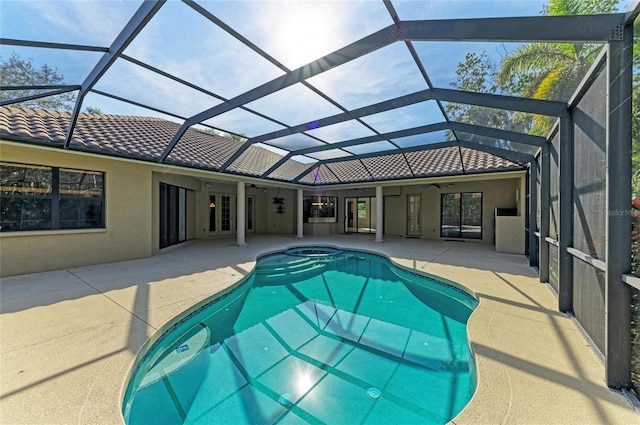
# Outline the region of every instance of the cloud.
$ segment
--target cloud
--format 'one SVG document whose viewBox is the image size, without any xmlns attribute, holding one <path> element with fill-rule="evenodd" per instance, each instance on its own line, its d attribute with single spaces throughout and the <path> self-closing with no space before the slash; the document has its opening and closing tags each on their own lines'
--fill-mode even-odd
<svg viewBox="0 0 640 425">
<path fill-rule="evenodd" d="M 86 44 L 107 47 L 112 43 L 134 13 L 138 6 L 139 2 L 113 0 L 107 1 L 67 0 L 63 1 L 2 1 L 2 14 L 3 34 L 11 23 L 19 27 L 16 30 L 23 34 L 22 38 L 30 40 L 59 42 L 75 44 Z M 25 25 L 25 22 L 32 22 L 32 25 Z"/>
<path fill-rule="evenodd" d="M 246 46 L 182 2 L 169 2 L 163 6 L 153 19 L 141 32 L 127 49 L 126 54 L 189 82 L 195 84 L 226 98 L 231 98 L 284 74 L 283 72 Z"/>
<path fill-rule="evenodd" d="M 311 78 L 309 82 L 349 109 L 357 108 L 428 88 L 406 46 L 402 43 L 398 42 L 383 48 Z"/>
<path fill-rule="evenodd" d="M 219 100 L 145 69 L 119 58 L 95 87 L 95 89 L 126 98 L 179 115 L 189 117 L 222 102 Z"/>
</svg>

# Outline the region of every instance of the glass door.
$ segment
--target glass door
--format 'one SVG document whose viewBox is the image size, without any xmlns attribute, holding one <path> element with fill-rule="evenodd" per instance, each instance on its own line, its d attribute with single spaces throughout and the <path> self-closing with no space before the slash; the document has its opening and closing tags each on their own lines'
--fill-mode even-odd
<svg viewBox="0 0 640 425">
<path fill-rule="evenodd" d="M 235 196 L 222 194 L 209 194 L 209 232 L 210 236 L 217 235 L 229 235 L 237 233 L 234 225 L 235 221 L 235 206 L 234 204 Z"/>
<path fill-rule="evenodd" d="M 371 224 L 370 205 L 369 198 L 357 198 L 357 233 L 371 233 Z"/>
<path fill-rule="evenodd" d="M 359 197 L 357 198 L 345 198 L 345 209 L 346 213 L 345 222 L 345 232 L 352 233 L 375 233 L 377 220 L 376 213 L 376 197 Z"/>
<path fill-rule="evenodd" d="M 231 195 L 221 195 L 220 198 L 221 203 L 220 208 L 220 235 L 227 235 L 235 233 L 235 229 L 233 225 L 234 209 Z"/>
<path fill-rule="evenodd" d="M 255 233 L 255 201 L 254 196 L 248 196 L 246 200 L 246 233 Z"/>
<path fill-rule="evenodd" d="M 346 201 L 345 209 L 346 213 L 345 226 L 345 232 L 350 233 L 357 232 L 357 215 L 356 210 L 357 198 L 346 198 L 345 203 Z"/>
<path fill-rule="evenodd" d="M 482 192 L 474 192 L 472 193 L 450 193 L 441 195 L 441 237 L 482 239 Z"/>
<path fill-rule="evenodd" d="M 159 192 L 159 200 L 160 206 L 159 217 L 160 221 L 159 238 L 159 247 L 163 248 L 186 240 L 186 189 L 163 183 L 160 183 Z"/>
<path fill-rule="evenodd" d="M 407 237 L 421 237 L 421 221 L 420 217 L 421 213 L 421 194 L 407 194 Z"/>
</svg>

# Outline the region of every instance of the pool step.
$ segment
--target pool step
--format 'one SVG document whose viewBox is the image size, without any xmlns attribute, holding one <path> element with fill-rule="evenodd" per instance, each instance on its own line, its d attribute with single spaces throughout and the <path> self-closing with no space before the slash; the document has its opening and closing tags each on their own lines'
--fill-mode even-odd
<svg viewBox="0 0 640 425">
<path fill-rule="evenodd" d="M 298 270 L 303 270 L 311 267 L 316 262 L 307 258 L 302 259 L 295 259 L 297 260 L 273 264 L 261 265 L 256 268 L 256 276 L 261 276 L 273 274 L 279 274 L 291 272 L 294 272 Z"/>
<path fill-rule="evenodd" d="M 256 268 L 255 272 L 256 278 L 269 280 L 276 279 L 281 279 L 288 276 L 290 278 L 297 281 L 306 276 L 310 277 L 318 274 L 329 264 L 340 259 L 344 259 L 345 255 L 334 255 L 336 256 L 313 257 L 299 257 L 291 256 L 275 257 L 271 262 L 263 263 Z"/>
<path fill-rule="evenodd" d="M 302 263 L 298 263 L 293 265 L 265 268 L 256 269 L 256 277 L 259 279 L 281 279 L 285 277 L 289 277 L 298 281 L 303 276 L 314 275 L 319 273 L 326 265 L 322 263 L 317 263 L 313 261 L 307 260 Z"/>
</svg>

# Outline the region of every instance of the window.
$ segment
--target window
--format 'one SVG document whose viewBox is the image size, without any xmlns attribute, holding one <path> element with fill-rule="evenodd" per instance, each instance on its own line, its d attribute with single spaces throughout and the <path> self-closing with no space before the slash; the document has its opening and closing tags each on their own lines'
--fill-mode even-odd
<svg viewBox="0 0 640 425">
<path fill-rule="evenodd" d="M 441 237 L 482 239 L 482 192 L 474 192 L 472 193 L 453 193 L 441 195 Z"/>
<path fill-rule="evenodd" d="M 305 223 L 334 223 L 338 221 L 337 212 L 337 197 L 326 197 L 317 196 L 313 197 L 305 197 L 303 200 L 303 217 Z"/>
<path fill-rule="evenodd" d="M 93 171 L 0 162 L 0 231 L 17 231 L 71 229 L 104 228 L 104 173 Z"/>
</svg>

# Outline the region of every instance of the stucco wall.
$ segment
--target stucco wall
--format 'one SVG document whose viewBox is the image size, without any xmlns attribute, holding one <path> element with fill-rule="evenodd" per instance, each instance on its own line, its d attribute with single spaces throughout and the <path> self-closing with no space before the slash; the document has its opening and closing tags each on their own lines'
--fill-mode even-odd
<svg viewBox="0 0 640 425">
<path fill-rule="evenodd" d="M 130 161 L 69 151 L 2 142 L 0 146 L 1 161 L 101 171 L 105 172 L 105 185 L 106 229 L 0 233 L 0 276 L 21 274 L 147 257 L 159 251 L 159 182 L 187 188 L 187 239 L 202 239 L 224 235 L 209 232 L 209 194 L 232 195 L 232 203 L 236 202 L 237 183 L 230 177 L 204 171 Z M 422 184 L 384 187 L 384 206 L 385 234 L 406 236 L 406 202 L 408 194 L 419 193 L 422 198 L 422 238 L 440 238 L 440 194 L 445 193 L 478 191 L 483 193 L 483 241 L 493 242 L 493 213 L 495 208 L 518 208 L 521 216 L 524 205 L 524 174 L 516 175 L 511 174 L 507 179 L 494 176 L 474 176 L 479 181 L 463 180 L 469 177 L 451 178 L 455 186 L 439 188 Z M 246 194 L 255 198 L 254 228 L 256 234 L 296 234 L 297 190 L 290 188 L 261 187 L 257 188 L 247 185 Z M 345 197 L 375 197 L 375 188 L 356 189 L 321 189 L 304 191 L 304 195 L 338 196 L 338 222 L 330 224 L 304 225 L 305 234 L 327 234 L 344 233 Z M 279 214 L 273 200 L 276 195 L 284 199 L 284 212 Z M 226 236 L 236 234 L 235 215 L 231 230 Z M 516 187 L 520 196 L 516 202 Z M 373 206 L 370 214 L 376 214 Z"/>
<path fill-rule="evenodd" d="M 3 144 L 0 148 L 0 157 L 2 161 L 60 167 L 65 167 L 105 172 L 105 185 L 106 229 L 96 230 L 70 230 L 0 233 L 0 249 L 2 253 L 0 264 L 0 275 L 4 276 L 52 270 L 145 257 L 151 255 L 152 222 L 150 209 L 152 193 L 151 174 L 149 166 L 105 158 L 100 158 L 74 153 Z"/>
<path fill-rule="evenodd" d="M 232 230 L 225 234 L 216 234 L 209 232 L 209 194 L 232 195 L 233 210 L 235 215 L 237 182 L 216 181 L 220 176 L 205 171 L 191 170 L 156 165 L 152 163 L 136 162 L 107 157 L 13 143 L 0 142 L 1 161 L 29 164 L 82 169 L 105 172 L 105 229 L 20 232 L 0 232 L 0 276 L 5 276 L 53 270 L 146 257 L 159 252 L 159 183 L 166 183 L 187 189 L 186 239 L 202 239 L 236 234 L 236 217 L 232 222 Z M 296 201 L 296 191 L 292 189 L 265 188 L 255 189 L 247 187 L 246 194 L 255 198 L 254 221 L 255 233 L 290 234 L 295 233 Z M 275 195 L 285 198 L 284 213 L 278 214 L 272 200 Z"/>
<path fill-rule="evenodd" d="M 418 237 L 432 239 L 440 239 L 440 210 L 441 194 L 446 193 L 471 192 L 482 192 L 483 196 L 482 220 L 483 224 L 482 240 L 486 242 L 494 242 L 494 222 L 493 218 L 495 208 L 518 208 L 520 216 L 525 206 L 524 193 L 524 172 L 521 176 L 502 178 L 494 176 L 467 176 L 463 178 L 452 177 L 446 181 L 453 181 L 453 186 L 440 188 L 423 183 L 412 185 L 383 187 L 384 209 L 384 234 L 389 235 L 407 237 L 406 207 L 408 194 L 421 194 L 421 222 L 422 234 Z M 324 224 L 304 224 L 305 234 L 323 234 L 344 233 L 345 203 L 345 198 L 370 197 L 375 196 L 375 188 L 365 188 L 361 189 L 336 189 L 322 190 L 322 196 L 338 196 L 338 223 L 331 226 Z M 372 224 L 377 224 L 375 207 L 371 205 Z M 305 191 L 305 196 L 309 196 L 316 192 Z M 520 193 L 516 195 L 516 187 Z"/>
<path fill-rule="evenodd" d="M 266 234 L 293 234 L 295 230 L 296 218 L 297 192 L 292 189 L 281 189 L 269 188 L 267 192 L 266 202 L 257 210 L 256 214 L 263 215 L 266 220 Z M 283 213 L 277 213 L 277 205 L 273 204 L 273 198 L 277 196 L 284 199 L 283 209 Z"/>
<path fill-rule="evenodd" d="M 440 210 L 441 194 L 448 193 L 471 192 L 482 192 L 482 223 L 483 227 L 482 240 L 486 242 L 493 242 L 493 217 L 495 208 L 515 208 L 519 206 L 516 200 L 516 187 L 520 188 L 520 178 L 509 178 L 473 181 L 459 181 L 454 183 L 453 187 L 442 187 L 419 185 L 410 185 L 401 187 L 399 192 L 385 190 L 385 235 L 407 236 L 406 223 L 406 206 L 408 194 L 421 194 L 421 218 L 422 238 L 435 239 L 440 239 Z"/>
<path fill-rule="evenodd" d="M 513 217 L 503 216 L 501 217 L 496 217 L 496 222 L 495 243 L 497 252 L 517 254 L 525 254 L 525 221 L 523 216 Z"/>
</svg>

